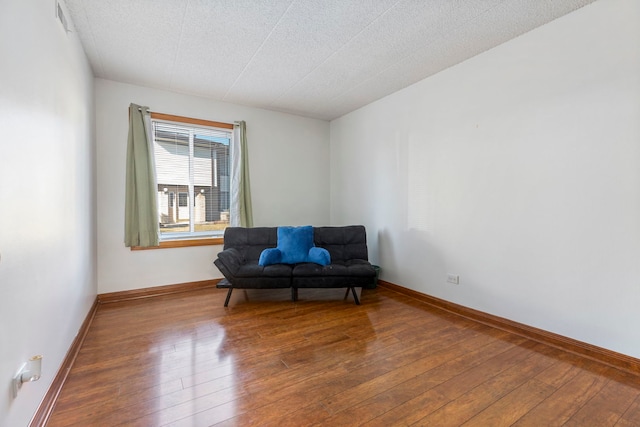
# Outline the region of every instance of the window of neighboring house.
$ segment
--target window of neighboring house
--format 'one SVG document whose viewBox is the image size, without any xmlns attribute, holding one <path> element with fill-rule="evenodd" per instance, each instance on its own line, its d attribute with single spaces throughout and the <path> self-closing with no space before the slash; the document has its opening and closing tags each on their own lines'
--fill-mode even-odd
<svg viewBox="0 0 640 427">
<path fill-rule="evenodd" d="M 233 136 L 233 125 L 154 113 L 151 113 L 151 124 L 157 181 L 158 213 L 161 247 L 164 242 L 179 241 L 182 247 L 185 239 L 221 238 L 229 222 L 230 194 L 230 159 Z"/>
<path fill-rule="evenodd" d="M 185 192 L 181 192 L 180 194 L 179 192 L 179 199 L 178 206 L 181 207 L 187 207 L 188 205 L 188 198 L 189 194 Z"/>
</svg>

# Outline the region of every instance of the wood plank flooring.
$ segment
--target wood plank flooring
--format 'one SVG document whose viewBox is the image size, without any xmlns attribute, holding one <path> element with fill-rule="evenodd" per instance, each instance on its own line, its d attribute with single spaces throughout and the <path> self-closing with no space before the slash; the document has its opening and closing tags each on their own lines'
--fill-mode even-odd
<svg viewBox="0 0 640 427">
<path fill-rule="evenodd" d="M 263 291 L 235 290 L 228 308 L 223 307 L 226 289 L 207 289 L 140 300 L 101 304 L 47 425 L 51 427 L 66 426 L 359 426 L 640 426 L 640 377 L 457 316 L 383 288 L 362 291 L 362 305 L 356 307 L 351 297 L 344 299 L 344 290 L 300 290 L 298 303 L 291 303 L 289 290 Z"/>
</svg>

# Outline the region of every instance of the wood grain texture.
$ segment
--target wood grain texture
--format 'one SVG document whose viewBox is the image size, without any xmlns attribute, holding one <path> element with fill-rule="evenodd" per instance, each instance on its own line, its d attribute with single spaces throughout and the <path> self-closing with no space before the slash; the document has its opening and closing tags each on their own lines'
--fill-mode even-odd
<svg viewBox="0 0 640 427">
<path fill-rule="evenodd" d="M 201 246 L 224 245 L 224 237 L 212 237 L 210 238 L 182 239 L 160 241 L 158 246 L 142 247 L 138 246 L 134 246 L 130 247 L 130 251 L 150 250 L 179 248 Z"/>
<path fill-rule="evenodd" d="M 231 123 L 227 123 L 208 120 L 202 119 L 193 118 L 162 113 L 156 112 L 151 112 L 151 118 L 153 119 L 184 123 L 213 127 L 229 129 L 233 129 L 234 125 Z"/>
<path fill-rule="evenodd" d="M 495 327 L 550 345 L 572 352 L 581 356 L 589 358 L 635 374 L 640 374 L 640 359 L 619 353 L 557 334 L 469 308 L 406 288 L 383 280 L 377 281 L 380 286 L 411 297 L 442 309 L 468 318 Z"/>
<path fill-rule="evenodd" d="M 157 297 L 157 296 L 191 291 L 199 289 L 203 289 L 215 287 L 218 282 L 223 279 L 212 279 L 201 281 L 170 285 L 152 287 L 130 290 L 99 294 L 97 297 L 98 302 L 102 304 L 123 301 L 145 298 Z"/>
<path fill-rule="evenodd" d="M 576 425 L 622 426 L 637 425 L 640 417 L 640 376 L 459 315 L 382 287 L 361 292 L 362 306 L 355 306 L 351 297 L 345 298 L 343 289 L 301 289 L 297 303 L 287 299 L 289 290 L 238 290 L 228 308 L 223 307 L 226 290 L 210 287 L 100 305 L 48 422 L 47 426 L 278 426 L 366 426 L 422 425 L 437 426 Z"/>
</svg>

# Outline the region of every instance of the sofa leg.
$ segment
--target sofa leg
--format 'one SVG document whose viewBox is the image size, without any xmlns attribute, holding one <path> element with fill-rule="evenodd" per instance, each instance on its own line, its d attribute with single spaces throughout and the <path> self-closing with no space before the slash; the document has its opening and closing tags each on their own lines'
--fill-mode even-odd
<svg viewBox="0 0 640 427">
<path fill-rule="evenodd" d="M 291 293 L 292 301 L 295 302 L 298 300 L 298 289 L 294 287 L 291 288 Z"/>
<path fill-rule="evenodd" d="M 224 307 L 227 307 L 233 290 L 233 287 L 229 287 L 228 291 L 224 305 Z"/>
<path fill-rule="evenodd" d="M 354 298 L 355 302 L 356 305 L 360 305 L 360 302 L 356 293 L 355 288 L 356 287 L 350 287 L 352 293 Z"/>
</svg>

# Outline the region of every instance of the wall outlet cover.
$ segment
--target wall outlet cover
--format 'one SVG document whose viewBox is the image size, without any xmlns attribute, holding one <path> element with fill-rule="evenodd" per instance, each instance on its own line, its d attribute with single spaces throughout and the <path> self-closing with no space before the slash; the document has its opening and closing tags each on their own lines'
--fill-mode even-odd
<svg viewBox="0 0 640 427">
<path fill-rule="evenodd" d="M 447 282 L 453 284 L 459 284 L 459 277 L 458 275 L 448 274 L 447 277 Z"/>
</svg>

